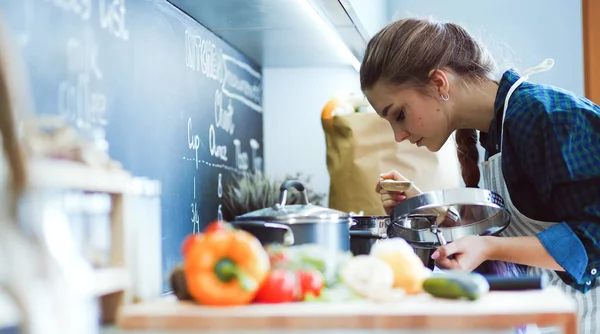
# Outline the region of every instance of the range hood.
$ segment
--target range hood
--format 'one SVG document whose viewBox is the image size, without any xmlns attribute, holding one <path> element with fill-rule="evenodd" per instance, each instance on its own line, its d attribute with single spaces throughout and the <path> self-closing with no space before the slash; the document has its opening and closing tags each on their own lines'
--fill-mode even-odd
<svg viewBox="0 0 600 334">
<path fill-rule="evenodd" d="M 349 0 L 167 0 L 228 43 L 239 50 L 262 67 L 341 66 L 355 65 L 361 61 L 369 37 Z M 330 34 L 335 34 L 339 38 L 334 38 Z"/>
</svg>

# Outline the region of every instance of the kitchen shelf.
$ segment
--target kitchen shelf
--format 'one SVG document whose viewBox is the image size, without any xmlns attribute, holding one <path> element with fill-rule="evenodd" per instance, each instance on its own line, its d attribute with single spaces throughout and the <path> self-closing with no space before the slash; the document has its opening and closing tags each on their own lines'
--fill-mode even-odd
<svg viewBox="0 0 600 334">
<path fill-rule="evenodd" d="M 89 166 L 83 163 L 69 160 L 46 158 L 32 158 L 27 162 L 28 176 L 28 191 L 32 193 L 59 190 L 92 192 L 109 194 L 110 200 L 110 238 L 109 260 L 106 267 L 94 269 L 93 286 L 94 292 L 101 302 L 102 322 L 114 322 L 119 307 L 131 303 L 135 300 L 143 300 L 149 296 L 160 296 L 160 285 L 154 284 L 148 285 L 148 282 L 160 281 L 160 258 L 155 255 L 156 261 L 141 260 L 142 249 L 147 254 L 146 248 L 150 246 L 160 250 L 160 218 L 160 200 L 161 186 L 160 182 L 141 177 L 135 177 L 123 170 L 115 169 L 111 170 Z M 157 240 L 151 241 L 136 237 L 143 227 L 146 236 L 151 235 Z M 150 202 L 142 207 L 139 201 L 150 197 Z M 46 201 L 46 196 L 32 196 L 42 202 Z M 158 229 L 153 233 L 147 232 L 154 229 Z"/>
<path fill-rule="evenodd" d="M 130 189 L 132 179 L 130 174 L 120 170 L 113 170 L 109 171 L 104 169 L 90 167 L 82 163 L 67 160 L 53 159 L 35 159 L 29 163 L 29 174 L 31 187 L 36 188 L 63 188 L 110 193 L 123 193 Z"/>
</svg>

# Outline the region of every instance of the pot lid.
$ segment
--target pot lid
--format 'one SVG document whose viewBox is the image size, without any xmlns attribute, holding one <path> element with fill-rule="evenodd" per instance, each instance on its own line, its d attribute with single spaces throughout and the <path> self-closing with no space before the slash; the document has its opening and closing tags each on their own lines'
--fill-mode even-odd
<svg viewBox="0 0 600 334">
<path fill-rule="evenodd" d="M 350 215 L 344 212 L 311 204 L 308 201 L 308 197 L 307 192 L 304 186 L 300 181 L 292 180 L 283 182 L 280 188 L 281 193 L 280 198 L 280 203 L 276 203 L 273 207 L 269 207 L 250 212 L 235 218 L 238 220 L 251 220 L 274 221 L 285 221 L 286 223 L 303 222 L 308 222 L 309 220 L 313 222 L 337 222 L 341 219 L 348 219 Z M 305 204 L 298 204 L 286 205 L 287 193 L 289 187 L 295 188 L 302 193 L 302 197 Z"/>
</svg>

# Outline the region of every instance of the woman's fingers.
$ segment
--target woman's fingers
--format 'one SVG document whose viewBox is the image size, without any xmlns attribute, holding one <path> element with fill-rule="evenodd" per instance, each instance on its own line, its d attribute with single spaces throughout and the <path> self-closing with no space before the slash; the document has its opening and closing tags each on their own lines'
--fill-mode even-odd
<svg viewBox="0 0 600 334">
<path fill-rule="evenodd" d="M 404 194 L 405 193 L 393 192 L 388 192 L 382 189 L 381 194 L 381 199 L 383 207 L 387 214 L 389 214 L 394 207 L 407 198 Z"/>
<path fill-rule="evenodd" d="M 389 179 L 399 181 L 406 181 L 406 180 L 400 173 L 395 170 L 391 170 L 391 171 L 384 173 L 380 174 L 380 178 L 377 184 L 376 188 L 376 192 L 378 192 L 379 193 L 381 189 L 381 185 L 380 184 L 382 180 L 386 180 Z"/>
<path fill-rule="evenodd" d="M 399 173 L 395 170 L 391 170 L 391 171 L 381 174 L 378 182 L 377 183 L 375 191 L 381 195 L 381 199 L 383 207 L 386 213 L 389 214 L 394 207 L 406 199 L 406 195 L 402 192 L 390 192 L 386 190 L 381 187 L 381 181 L 390 179 L 398 181 L 405 181 L 406 179 Z"/>
<path fill-rule="evenodd" d="M 389 200 L 397 201 L 400 202 L 406 199 L 406 195 L 402 192 L 390 192 L 383 190 L 379 193 L 381 194 L 382 201 Z"/>
<path fill-rule="evenodd" d="M 391 171 L 384 173 L 380 175 L 380 179 L 390 179 L 400 181 L 405 181 L 405 179 L 400 173 L 395 170 L 391 170 Z"/>
<path fill-rule="evenodd" d="M 461 244 L 460 242 L 453 242 L 444 245 L 440 247 L 432 254 L 431 258 L 434 259 L 437 266 L 442 269 L 461 269 L 461 265 L 457 257 L 462 251 Z"/>
</svg>

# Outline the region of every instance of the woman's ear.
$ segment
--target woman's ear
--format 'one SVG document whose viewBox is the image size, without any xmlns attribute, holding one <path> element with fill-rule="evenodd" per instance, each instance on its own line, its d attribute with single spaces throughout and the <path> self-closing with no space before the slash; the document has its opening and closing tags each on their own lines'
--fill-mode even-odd
<svg viewBox="0 0 600 334">
<path fill-rule="evenodd" d="M 440 95 L 449 96 L 449 78 L 446 72 L 439 69 L 435 69 L 430 71 L 429 75 L 430 81 L 432 85 L 436 92 Z"/>
</svg>

